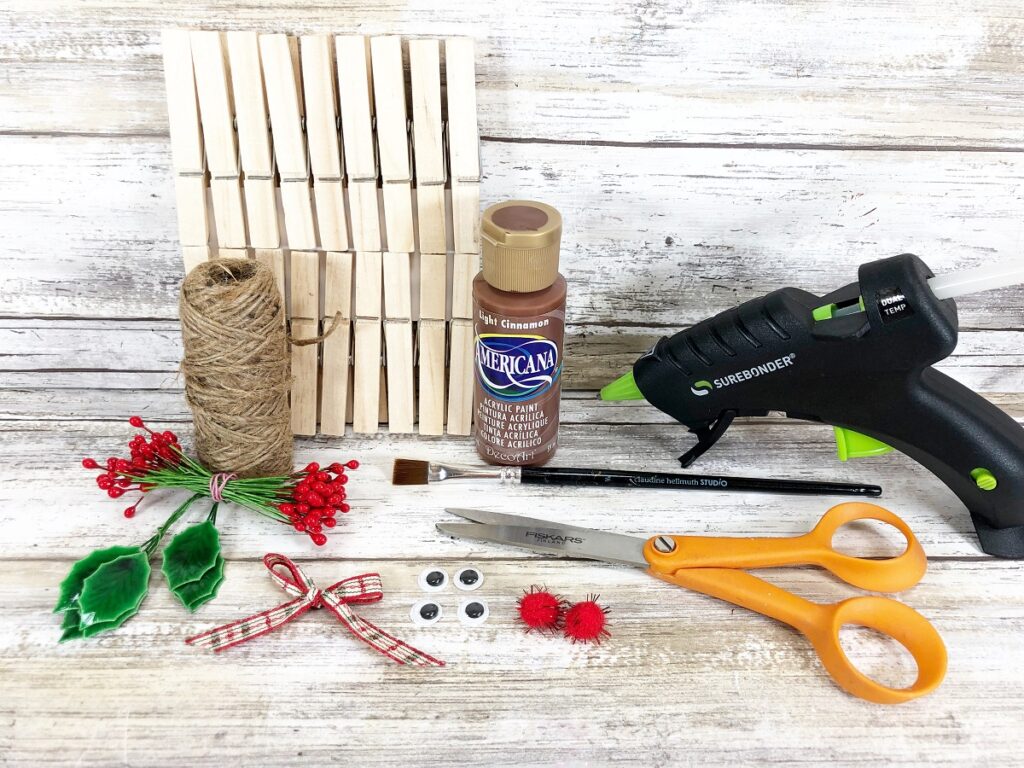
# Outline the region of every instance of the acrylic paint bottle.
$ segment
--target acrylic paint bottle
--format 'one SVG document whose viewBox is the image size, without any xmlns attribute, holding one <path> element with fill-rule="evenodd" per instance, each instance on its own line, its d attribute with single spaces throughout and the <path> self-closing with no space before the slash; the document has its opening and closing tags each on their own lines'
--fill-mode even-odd
<svg viewBox="0 0 1024 768">
<path fill-rule="evenodd" d="M 475 383 L 474 413 L 476 446 L 480 455 L 487 463 L 519 466 L 545 464 L 554 454 L 557 444 L 566 296 L 566 283 L 558 268 L 562 221 L 557 209 L 533 201 L 509 201 L 490 206 L 482 215 L 482 271 L 474 279 Z"/>
</svg>

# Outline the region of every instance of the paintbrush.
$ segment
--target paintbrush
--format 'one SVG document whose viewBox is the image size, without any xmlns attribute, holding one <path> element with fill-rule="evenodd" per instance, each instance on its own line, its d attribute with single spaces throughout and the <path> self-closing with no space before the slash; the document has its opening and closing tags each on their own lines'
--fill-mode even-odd
<svg viewBox="0 0 1024 768">
<path fill-rule="evenodd" d="M 588 486 L 619 488 L 662 488 L 682 490 L 739 491 L 804 495 L 835 495 L 873 497 L 880 497 L 883 489 L 876 485 L 836 482 L 736 477 L 700 474 L 681 474 L 603 469 L 494 466 L 477 467 L 454 465 L 400 458 L 394 461 L 392 481 L 393 485 L 421 485 L 459 479 L 490 479 L 505 484 Z"/>
</svg>

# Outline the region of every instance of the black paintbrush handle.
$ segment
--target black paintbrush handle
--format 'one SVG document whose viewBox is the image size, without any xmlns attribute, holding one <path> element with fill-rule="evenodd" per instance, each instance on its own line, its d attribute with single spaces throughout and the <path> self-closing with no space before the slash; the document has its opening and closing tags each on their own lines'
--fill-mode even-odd
<svg viewBox="0 0 1024 768">
<path fill-rule="evenodd" d="M 733 477 L 719 475 L 663 473 L 599 469 L 536 467 L 522 467 L 521 482 L 525 484 L 573 486 L 589 486 L 623 488 L 662 488 L 680 490 L 737 491 L 806 495 L 843 495 L 869 497 L 881 497 L 881 486 L 835 482 Z"/>
</svg>

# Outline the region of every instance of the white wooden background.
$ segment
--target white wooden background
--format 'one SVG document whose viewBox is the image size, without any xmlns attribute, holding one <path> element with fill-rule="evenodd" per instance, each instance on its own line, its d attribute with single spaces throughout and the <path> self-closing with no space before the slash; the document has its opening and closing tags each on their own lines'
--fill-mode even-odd
<svg viewBox="0 0 1024 768">
<path fill-rule="evenodd" d="M 1024 707 L 1024 566 L 981 556 L 965 511 L 943 485 L 901 456 L 839 466 L 826 427 L 793 423 L 741 423 L 699 466 L 710 471 L 879 481 L 886 486 L 886 504 L 910 523 L 931 557 L 929 574 L 902 598 L 933 620 L 949 645 L 950 674 L 935 695 L 892 709 L 843 695 L 825 676 L 809 646 L 788 628 L 623 568 L 563 562 L 441 537 L 432 528 L 447 503 L 474 504 L 623 531 L 787 535 L 808 529 L 831 500 L 734 495 L 491 490 L 483 487 L 394 490 L 387 481 L 394 456 L 473 459 L 469 440 L 390 437 L 301 442 L 296 460 L 358 458 L 365 463 L 352 486 L 354 510 L 323 550 L 239 510 L 221 514 L 228 577 L 219 599 L 187 617 L 156 579 L 141 613 L 116 634 L 59 647 L 54 588 L 72 562 L 95 547 L 143 540 L 163 516 L 151 507 L 128 522 L 76 464 L 80 456 L 114 453 L 130 433 L 122 418 L 136 412 L 191 436 L 176 367 L 181 353 L 175 307 L 180 279 L 159 46 L 161 27 L 475 36 L 486 201 L 533 196 L 561 208 L 566 222 L 563 266 L 571 285 L 568 372 L 559 463 L 671 470 L 687 435 L 650 407 L 595 403 L 594 391 L 657 336 L 787 283 L 822 292 L 853 279 L 859 262 L 913 250 L 938 272 L 1023 253 L 1024 236 L 1024 9 L 1018 0 L 722 0 L 526 0 L 213 2 L 101 0 L 6 0 L 0 8 L 0 517 L 0 765 L 506 764 L 1020 764 Z M 370 568 L 383 575 L 387 597 L 364 615 L 450 662 L 443 671 L 392 668 L 319 614 L 217 658 L 185 647 L 184 636 L 279 601 L 258 560 L 268 550 L 292 555 L 323 583 Z M 1008 290 L 961 301 L 962 342 L 944 370 L 1024 418 L 1024 290 Z M 597 591 L 611 610 L 612 639 L 596 649 L 522 634 L 512 619 L 514 599 L 533 582 L 576 598 Z M 472 631 L 449 619 L 429 630 L 410 627 L 418 571 L 429 563 L 481 566 L 492 618 Z M 891 682 L 908 672 L 892 646 L 852 632 L 845 639 L 864 668 Z M 786 569 L 770 578 L 813 599 L 837 599 L 853 591 L 812 569 Z M 878 538 L 854 532 L 862 551 L 880 552 Z M 452 616 L 460 592 L 442 596 Z"/>
</svg>

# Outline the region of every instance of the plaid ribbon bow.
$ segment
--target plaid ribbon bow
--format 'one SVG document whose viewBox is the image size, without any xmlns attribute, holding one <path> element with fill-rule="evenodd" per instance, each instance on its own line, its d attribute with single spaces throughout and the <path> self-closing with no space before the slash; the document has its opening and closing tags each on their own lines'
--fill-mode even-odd
<svg viewBox="0 0 1024 768">
<path fill-rule="evenodd" d="M 297 618 L 310 610 L 325 607 L 329 609 L 353 635 L 397 663 L 424 666 L 445 666 L 443 662 L 393 637 L 357 615 L 349 606 L 355 604 L 369 604 L 382 600 L 383 594 L 379 573 L 371 573 L 347 578 L 323 590 L 319 589 L 303 570 L 287 557 L 279 554 L 269 554 L 264 557 L 264 564 L 277 584 L 285 591 L 297 597 L 291 601 L 241 620 L 221 626 L 199 635 L 186 639 L 187 644 L 210 648 L 218 652 L 268 633 Z M 279 566 L 287 570 L 287 576 L 278 571 Z"/>
</svg>

